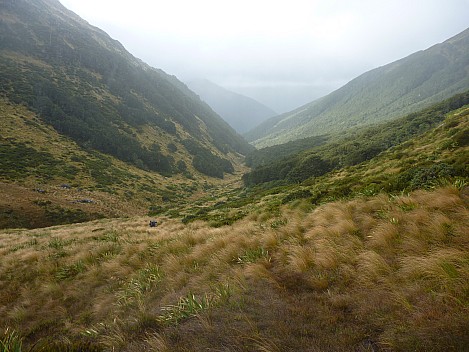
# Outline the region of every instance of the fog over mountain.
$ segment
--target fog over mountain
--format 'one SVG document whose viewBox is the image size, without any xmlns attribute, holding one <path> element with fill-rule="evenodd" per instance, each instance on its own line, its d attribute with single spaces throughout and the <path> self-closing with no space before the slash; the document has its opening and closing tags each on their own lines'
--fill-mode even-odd
<svg viewBox="0 0 469 352">
<path fill-rule="evenodd" d="M 287 113 L 269 119 L 243 135 L 257 147 L 265 147 L 307 137 L 325 135 L 331 133 L 344 133 L 351 128 L 387 121 L 423 108 L 469 89 L 469 28 L 452 38 L 389 64 L 364 73 L 328 95 Z"/>
<path fill-rule="evenodd" d="M 227 89 L 253 98 L 280 113 L 289 111 L 334 91 L 362 73 L 387 64 L 443 41 L 467 28 L 469 0 L 416 0 L 411 2 L 403 0 L 390 1 L 354 0 L 350 1 L 294 0 L 287 2 L 261 0 L 251 1 L 246 0 L 217 2 L 210 0 L 190 1 L 184 0 L 164 1 L 135 0 L 131 2 L 110 0 L 60 0 L 64 5 L 94 25 L 104 30 L 120 42 L 133 54 L 152 66 L 160 68 L 186 82 L 198 77 L 203 77 Z"/>
<path fill-rule="evenodd" d="M 188 87 L 201 97 L 200 98 L 210 105 L 215 112 L 216 112 L 238 132 L 244 133 L 255 127 L 267 119 L 274 116 L 278 115 L 275 111 L 249 97 L 239 94 L 233 92 L 223 88 L 205 79 L 198 79 L 187 82 Z"/>
</svg>

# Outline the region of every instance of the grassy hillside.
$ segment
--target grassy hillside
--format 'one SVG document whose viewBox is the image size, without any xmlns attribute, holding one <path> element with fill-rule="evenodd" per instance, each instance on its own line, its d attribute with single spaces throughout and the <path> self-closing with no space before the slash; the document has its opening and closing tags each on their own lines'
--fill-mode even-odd
<svg viewBox="0 0 469 352">
<path fill-rule="evenodd" d="M 469 243 L 466 235 L 469 218 L 467 189 L 445 187 L 396 197 L 384 195 L 330 203 L 309 211 L 284 206 L 278 216 L 267 213 L 254 214 L 232 225 L 214 229 L 201 222 L 184 225 L 176 220 L 164 219 L 158 228 L 148 228 L 144 217 L 125 220 L 100 220 L 80 225 L 71 225 L 38 230 L 14 230 L 1 232 L 0 297 L 1 326 L 9 338 L 23 339 L 24 347 L 36 342 L 34 350 L 59 351 L 106 351 L 199 351 L 207 349 L 221 349 L 229 351 L 316 351 L 375 350 L 460 351 L 469 348 L 467 329 L 469 322 Z"/>
<path fill-rule="evenodd" d="M 259 209 L 277 214 L 282 204 L 306 201 L 311 207 L 332 201 L 357 197 L 375 195 L 379 193 L 398 194 L 419 189 L 431 189 L 442 185 L 455 183 L 463 186 L 467 183 L 469 175 L 468 165 L 469 155 L 468 131 L 469 127 L 469 106 L 464 106 L 445 114 L 440 110 L 427 109 L 425 114 L 416 114 L 409 121 L 415 123 L 413 131 L 406 123 L 397 121 L 393 129 L 380 129 L 375 135 L 378 139 L 373 139 L 373 134 L 367 133 L 368 139 L 362 139 L 362 144 L 352 138 L 350 143 L 344 145 L 353 147 L 350 154 L 345 153 L 343 148 L 337 153 L 337 146 L 322 151 L 325 156 L 339 158 L 343 160 L 355 160 L 355 155 L 368 155 L 366 146 L 372 145 L 384 136 L 384 146 L 391 142 L 391 147 L 364 161 L 330 171 L 324 170 L 322 175 L 316 174 L 317 168 L 305 171 L 303 181 L 292 182 L 284 179 L 247 187 L 242 190 L 229 190 L 217 193 L 217 197 L 206 197 L 180 212 L 185 215 L 184 221 L 189 222 L 198 219 L 207 220 L 213 227 L 232 223 L 250 214 L 259 213 Z M 316 159 L 317 153 L 312 153 L 313 157 L 306 157 L 307 162 L 328 166 L 323 159 Z M 393 142 L 406 135 L 427 130 L 425 133 L 418 133 L 411 139 L 404 138 L 404 142 L 393 146 Z M 288 172 L 292 166 L 278 164 L 266 169 L 278 173 L 284 166 Z M 438 106 L 446 111 L 450 105 L 448 100 Z M 243 175 L 244 179 L 256 171 Z M 259 168 L 262 176 L 262 171 L 266 168 Z M 405 135 L 400 134 L 404 129 Z"/>
<path fill-rule="evenodd" d="M 41 227 L 59 224 L 85 221 L 105 217 L 130 216 L 149 214 L 160 215 L 197 199 L 210 188 L 220 184 L 230 184 L 234 178 L 238 180 L 244 168 L 240 166 L 239 156 L 227 155 L 235 169 L 230 171 L 234 174 L 222 179 L 206 177 L 191 165 L 192 155 L 183 149 L 173 150 L 172 155 L 179 160 L 180 171 L 171 178 L 130 165 L 110 156 L 79 145 L 69 138 L 59 134 L 54 128 L 46 124 L 33 112 L 23 106 L 12 103 L 6 99 L 0 97 L 0 117 L 2 121 L 2 129 L 0 133 L 0 189 L 3 196 L 0 200 L 0 228 L 15 227 Z"/>
<path fill-rule="evenodd" d="M 442 100 L 469 89 L 469 28 L 451 39 L 392 63 L 365 73 L 339 89 L 324 97 L 291 112 L 272 118 L 245 134 L 246 138 L 259 148 L 275 145 L 302 138 L 337 132 L 341 133 L 352 127 L 368 125 L 391 120 L 402 115 L 420 110 Z"/>
<path fill-rule="evenodd" d="M 14 103 L 23 104 L 38 115 L 43 123 L 53 126 L 56 131 L 72 139 L 82 147 L 108 154 L 142 169 L 155 171 L 167 176 L 178 173 L 181 161 L 173 151 L 182 149 L 189 153 L 184 143 L 188 140 L 204 152 L 205 157 L 193 163 L 200 172 L 215 169 L 211 176 L 222 177 L 224 173 L 231 172 L 231 168 L 219 166 L 230 162 L 227 153 L 245 153 L 252 148 L 226 123 L 181 82 L 159 70 L 150 67 L 132 56 L 119 43 L 97 28 L 93 27 L 65 8 L 56 0 L 20 0 L 5 4 L 1 16 L 2 47 L 0 51 L 0 93 Z"/>
</svg>

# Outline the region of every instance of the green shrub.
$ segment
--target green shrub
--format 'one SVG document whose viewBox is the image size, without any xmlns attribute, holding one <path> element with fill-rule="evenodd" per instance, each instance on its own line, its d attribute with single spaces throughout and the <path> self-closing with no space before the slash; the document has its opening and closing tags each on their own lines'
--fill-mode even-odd
<svg viewBox="0 0 469 352">
<path fill-rule="evenodd" d="M 306 189 L 302 189 L 291 193 L 284 197 L 282 201 L 282 204 L 285 204 L 297 199 L 301 199 L 308 198 L 312 197 L 313 195 L 310 190 Z"/>
<path fill-rule="evenodd" d="M 87 269 L 82 261 L 77 261 L 79 262 L 70 265 L 66 265 L 59 268 L 56 272 L 55 277 L 57 281 L 60 281 L 73 278 L 80 273 L 84 272 Z"/>
<path fill-rule="evenodd" d="M 176 305 L 169 305 L 162 308 L 163 314 L 160 315 L 159 319 L 163 322 L 169 324 L 177 324 L 182 320 L 190 317 L 195 316 L 201 312 L 210 308 L 216 305 L 216 297 L 206 294 L 199 298 L 192 293 L 190 293 L 185 297 L 181 297 Z"/>
</svg>

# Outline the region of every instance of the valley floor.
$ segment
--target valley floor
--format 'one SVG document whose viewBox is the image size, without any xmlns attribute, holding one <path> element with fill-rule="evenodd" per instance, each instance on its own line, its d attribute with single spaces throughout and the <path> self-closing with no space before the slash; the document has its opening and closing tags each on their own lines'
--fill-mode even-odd
<svg viewBox="0 0 469 352">
<path fill-rule="evenodd" d="M 420 191 L 400 196 L 380 195 L 330 203 L 312 209 L 299 201 L 275 214 L 264 211 L 255 212 L 229 226 L 213 228 L 200 220 L 186 225 L 175 219 L 164 218 L 156 229 L 148 227 L 146 217 L 97 220 L 85 223 L 30 230 L 3 230 L 0 235 L 0 329 L 6 329 L 5 336 L 23 340 L 24 345 L 51 351 L 320 351 L 460 351 L 469 349 L 467 329 L 469 325 L 469 188 L 448 186 L 430 191 Z"/>
</svg>

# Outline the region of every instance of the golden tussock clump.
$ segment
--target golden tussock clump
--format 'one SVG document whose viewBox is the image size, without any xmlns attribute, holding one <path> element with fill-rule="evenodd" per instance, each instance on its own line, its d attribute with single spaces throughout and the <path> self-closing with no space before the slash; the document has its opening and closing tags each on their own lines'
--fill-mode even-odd
<svg viewBox="0 0 469 352">
<path fill-rule="evenodd" d="M 394 222 L 387 221 L 385 222 L 381 221 L 373 228 L 367 237 L 368 241 L 368 245 L 372 248 L 380 249 L 393 248 L 395 243 L 399 238 L 399 229 Z"/>
<path fill-rule="evenodd" d="M 382 282 L 393 270 L 381 255 L 372 250 L 366 250 L 358 255 L 358 279 L 360 283 L 366 286 L 373 286 L 377 284 Z"/>
<path fill-rule="evenodd" d="M 442 249 L 436 249 L 423 256 L 407 256 L 401 259 L 399 274 L 402 278 L 412 280 L 423 280 L 435 290 L 443 290 L 447 291 L 449 288 L 454 289 L 460 284 L 467 283 L 469 279 L 469 268 L 467 260 L 469 259 L 469 253 L 459 249 L 446 248 Z"/>
<path fill-rule="evenodd" d="M 151 351 L 158 352 L 170 352 L 171 350 L 166 341 L 166 338 L 160 334 L 156 333 L 151 333 L 153 334 L 148 334 L 145 339 L 145 341 L 151 350 Z"/>
<path fill-rule="evenodd" d="M 303 273 L 307 271 L 315 263 L 314 258 L 315 260 L 315 252 L 311 246 L 301 246 L 296 245 L 288 247 L 287 252 L 287 263 L 289 270 L 298 273 Z"/>
</svg>

